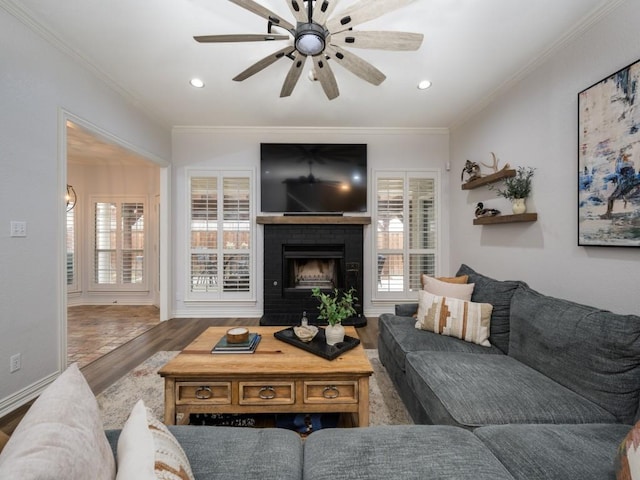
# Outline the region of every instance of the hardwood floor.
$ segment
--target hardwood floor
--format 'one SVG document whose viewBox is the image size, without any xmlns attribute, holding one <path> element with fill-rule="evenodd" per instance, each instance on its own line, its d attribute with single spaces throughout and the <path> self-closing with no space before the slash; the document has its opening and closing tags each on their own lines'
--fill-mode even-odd
<svg viewBox="0 0 640 480">
<path fill-rule="evenodd" d="M 81 370 L 95 395 L 99 393 L 156 352 L 166 350 L 182 350 L 198 336 L 209 326 L 254 326 L 259 324 L 259 319 L 235 318 L 226 319 L 172 319 L 158 324 L 85 366 Z M 364 348 L 371 349 L 377 348 L 378 326 L 378 318 L 367 318 L 367 326 L 358 328 L 358 333 Z M 12 433 L 29 406 L 25 406 L 0 419 L 0 430 L 8 434 Z"/>
</svg>

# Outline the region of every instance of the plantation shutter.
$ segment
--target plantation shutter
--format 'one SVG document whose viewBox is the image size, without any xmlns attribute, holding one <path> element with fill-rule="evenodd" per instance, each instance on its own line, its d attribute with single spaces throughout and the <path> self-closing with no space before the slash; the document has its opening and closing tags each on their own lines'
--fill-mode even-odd
<svg viewBox="0 0 640 480">
<path fill-rule="evenodd" d="M 191 178 L 191 253 L 190 257 L 191 275 L 191 292 L 204 292 L 217 291 L 218 287 L 218 261 L 217 250 L 218 246 L 217 177 L 208 177 L 204 178 Z"/>
<path fill-rule="evenodd" d="M 224 245 L 223 249 L 224 279 L 223 287 L 225 291 L 239 291 L 248 292 L 250 287 L 250 235 L 251 231 L 250 224 L 250 187 L 249 178 L 232 178 L 223 178 L 223 231 Z"/>
<path fill-rule="evenodd" d="M 213 299 L 234 298 L 247 298 L 252 289 L 252 234 L 251 176 L 247 175 L 235 175 L 218 173 L 210 176 L 194 176 L 190 177 L 191 218 L 190 271 L 189 290 L 193 298 L 209 298 Z"/>
<path fill-rule="evenodd" d="M 110 286 L 110 289 L 139 290 L 146 290 L 145 259 L 146 239 L 145 216 L 145 201 L 141 199 L 118 199 L 106 201 L 93 201 L 94 243 L 93 279 L 92 287 L 98 288 Z"/>
<path fill-rule="evenodd" d="M 437 267 L 438 247 L 437 243 L 439 219 L 437 217 L 436 179 L 430 172 L 399 172 L 395 174 L 376 174 L 376 202 L 374 216 L 376 228 L 375 252 L 377 260 L 376 283 L 376 293 L 382 298 L 410 298 L 410 293 L 421 289 L 420 278 L 422 274 L 434 275 Z"/>
</svg>

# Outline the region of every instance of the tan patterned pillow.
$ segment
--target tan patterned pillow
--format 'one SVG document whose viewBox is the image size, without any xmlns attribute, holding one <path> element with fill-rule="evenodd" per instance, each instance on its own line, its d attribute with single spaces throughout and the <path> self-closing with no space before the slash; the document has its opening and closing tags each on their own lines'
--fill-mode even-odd
<svg viewBox="0 0 640 480">
<path fill-rule="evenodd" d="M 195 480 L 186 454 L 176 439 L 162 422 L 156 419 L 151 411 L 145 407 L 143 400 L 139 400 L 134 407 L 122 430 L 117 444 L 118 467 L 116 480 Z"/>
<path fill-rule="evenodd" d="M 616 476 L 616 480 L 636 480 L 640 479 L 640 422 L 638 422 L 629 432 L 623 440 L 618 450 L 617 456 L 615 460 Z"/>
<path fill-rule="evenodd" d="M 436 333 L 457 338 L 483 346 L 490 347 L 491 345 L 488 339 L 490 332 L 490 319 L 493 305 L 485 303 L 478 303 L 447 297 L 435 295 L 425 291 L 419 291 L 419 303 L 416 328 L 430 331 Z"/>
<path fill-rule="evenodd" d="M 438 280 L 449 283 L 458 284 L 464 284 L 468 283 L 469 275 L 460 275 L 462 276 L 450 277 L 436 277 Z M 426 279 L 429 275 L 423 274 L 421 276 L 421 288 L 425 289 L 424 288 Z"/>
</svg>

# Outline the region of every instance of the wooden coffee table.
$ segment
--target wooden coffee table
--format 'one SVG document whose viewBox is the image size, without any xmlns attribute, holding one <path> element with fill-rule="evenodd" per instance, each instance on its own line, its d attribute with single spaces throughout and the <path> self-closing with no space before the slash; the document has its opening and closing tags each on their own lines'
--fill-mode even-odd
<svg viewBox="0 0 640 480">
<path fill-rule="evenodd" d="M 230 327 L 210 327 L 184 350 L 160 369 L 159 374 L 165 379 L 165 410 L 164 423 L 169 424 L 187 424 L 191 413 L 257 414 L 270 413 L 317 413 L 336 412 L 349 414 L 352 426 L 369 426 L 369 378 L 374 372 L 361 344 L 330 361 L 294 346 L 274 338 L 273 333 L 286 327 L 249 327 L 249 331 L 261 334 L 263 338 L 254 354 L 210 354 L 211 349 Z M 355 327 L 345 327 L 346 335 L 357 338 Z"/>
</svg>

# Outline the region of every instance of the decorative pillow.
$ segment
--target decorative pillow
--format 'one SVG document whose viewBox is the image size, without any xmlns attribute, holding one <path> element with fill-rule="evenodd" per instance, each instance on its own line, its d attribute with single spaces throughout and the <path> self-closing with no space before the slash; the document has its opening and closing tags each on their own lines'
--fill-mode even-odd
<svg viewBox="0 0 640 480">
<path fill-rule="evenodd" d="M 423 275 L 424 285 L 423 290 L 424 290 L 434 295 L 450 297 L 461 299 L 461 300 L 470 301 L 475 286 L 473 283 L 469 284 L 455 284 L 439 280 L 435 278 Z"/>
<path fill-rule="evenodd" d="M 464 284 L 468 283 L 468 275 L 460 275 L 462 276 L 450 277 L 435 277 L 439 280 L 443 282 L 455 284 Z M 429 277 L 425 274 L 421 274 L 421 285 L 424 290 L 426 278 Z"/>
<path fill-rule="evenodd" d="M 36 480 L 51 480 L 63 478 L 67 480 L 113 480 L 115 476 L 115 462 L 111 448 L 105 435 L 97 401 L 76 363 L 72 364 L 50 385 L 46 388 L 30 408 L 14 432 L 0 455 L 0 478 L 5 479 Z"/>
<path fill-rule="evenodd" d="M 629 432 L 620 445 L 615 461 L 616 475 L 617 480 L 640 480 L 640 422 L 638 422 Z"/>
<path fill-rule="evenodd" d="M 0 431 L 0 452 L 1 452 L 8 441 L 10 437 L 6 434 L 4 432 Z"/>
<path fill-rule="evenodd" d="M 490 319 L 493 306 L 485 303 L 475 303 L 458 299 L 434 295 L 425 291 L 419 291 L 419 304 L 416 328 L 426 330 L 447 336 L 451 336 L 487 347 L 492 346 L 488 340 L 490 329 Z"/>
<path fill-rule="evenodd" d="M 145 407 L 143 400 L 139 400 L 134 407 L 122 430 L 118 442 L 117 449 L 118 465 L 117 480 L 195 480 L 186 454 L 178 442 L 165 425 L 156 419 L 151 411 Z"/>
</svg>

